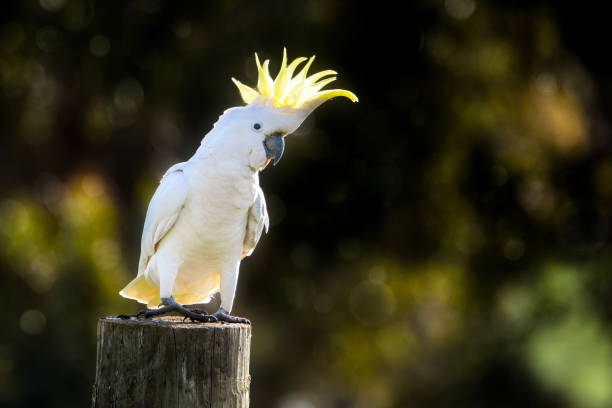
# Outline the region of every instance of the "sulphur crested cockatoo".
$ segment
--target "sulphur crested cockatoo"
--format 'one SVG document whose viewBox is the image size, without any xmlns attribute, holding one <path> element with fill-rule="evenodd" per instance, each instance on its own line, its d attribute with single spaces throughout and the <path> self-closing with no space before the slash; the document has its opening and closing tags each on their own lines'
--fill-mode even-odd
<svg viewBox="0 0 612 408">
<path fill-rule="evenodd" d="M 148 207 L 141 243 L 141 252 L 137 277 L 119 293 L 123 296 L 147 304 L 150 310 L 143 312 L 146 318 L 172 311 L 176 311 L 193 320 L 250 323 L 247 319 L 230 316 L 235 293 L 241 260 L 252 253 L 264 229 L 267 231 L 269 222 L 264 195 L 259 185 L 258 174 L 271 160 L 276 165 L 284 150 L 284 137 L 296 130 L 308 115 L 325 101 L 338 96 L 344 96 L 355 102 L 358 97 L 346 90 L 320 90 L 335 79 L 336 71 L 326 70 L 307 77 L 307 71 L 315 58 L 297 58 L 288 65 L 285 50 L 280 70 L 276 78 L 272 79 L 268 70 L 268 59 L 261 65 L 255 53 L 258 75 L 257 89 L 251 88 L 232 78 L 247 106 L 230 108 L 223 113 L 190 159 L 169 168 L 163 177 Z M 200 310 L 191 310 L 181 305 L 206 302 L 216 291 L 220 292 L 221 303 L 218 312 L 209 315 Z M 297 75 L 293 75 L 298 66 L 307 61 Z"/>
</svg>

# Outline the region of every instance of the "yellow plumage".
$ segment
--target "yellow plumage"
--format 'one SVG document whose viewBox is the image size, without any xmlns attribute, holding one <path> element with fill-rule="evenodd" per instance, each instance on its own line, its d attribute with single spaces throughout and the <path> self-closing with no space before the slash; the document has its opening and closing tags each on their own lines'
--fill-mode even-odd
<svg viewBox="0 0 612 408">
<path fill-rule="evenodd" d="M 291 107 L 299 109 L 314 102 L 317 105 L 329 99 L 339 96 L 345 97 L 354 102 L 358 101 L 357 95 L 349 91 L 341 89 L 321 90 L 326 85 L 336 80 L 337 71 L 325 70 L 307 77 L 308 71 L 315 57 L 308 58 L 302 57 L 297 58 L 287 65 L 286 49 L 284 49 L 281 67 L 276 78 L 272 79 L 269 72 L 269 60 L 265 60 L 262 65 L 256 52 L 255 56 L 258 74 L 257 90 L 243 84 L 234 78 L 232 80 L 238 88 L 245 103 L 252 104 L 270 105 L 276 107 Z M 308 61 L 297 75 L 292 76 L 299 65 L 308 59 Z"/>
<path fill-rule="evenodd" d="M 143 273 L 134 279 L 126 286 L 121 290 L 120 295 L 126 298 L 132 299 L 142 303 L 146 304 L 149 309 L 157 309 L 161 301 L 159 293 L 159 289 L 151 285 L 146 279 Z M 220 280 L 219 273 L 206 276 L 200 282 L 194 282 L 194 286 L 197 288 L 196 293 L 188 293 L 174 292 L 174 299 L 181 304 L 189 304 L 204 303 L 208 302 L 219 286 Z M 202 293 L 208 294 L 203 297 Z"/>
</svg>

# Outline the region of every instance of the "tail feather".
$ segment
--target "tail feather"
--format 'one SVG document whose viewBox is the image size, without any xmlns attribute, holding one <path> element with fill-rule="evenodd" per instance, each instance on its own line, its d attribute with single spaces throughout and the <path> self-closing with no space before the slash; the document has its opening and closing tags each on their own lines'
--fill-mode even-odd
<svg viewBox="0 0 612 408">
<path fill-rule="evenodd" d="M 118 293 L 126 298 L 135 300 L 146 305 L 150 309 L 158 308 L 161 302 L 159 293 L 159 289 L 151 285 L 145 278 L 145 274 L 141 274 L 134 279 Z M 214 293 L 219 290 L 220 278 L 220 274 L 211 274 L 201 281 L 196 288 L 191 288 L 185 291 L 174 292 L 173 295 L 176 301 L 180 304 L 188 304 L 205 303 L 209 302 Z"/>
<path fill-rule="evenodd" d="M 155 288 L 146 281 L 144 274 L 141 274 L 134 279 L 125 287 L 119 292 L 120 295 L 126 298 L 135 300 L 144 304 L 149 304 L 153 302 L 156 307 L 159 302 L 159 290 Z"/>
</svg>

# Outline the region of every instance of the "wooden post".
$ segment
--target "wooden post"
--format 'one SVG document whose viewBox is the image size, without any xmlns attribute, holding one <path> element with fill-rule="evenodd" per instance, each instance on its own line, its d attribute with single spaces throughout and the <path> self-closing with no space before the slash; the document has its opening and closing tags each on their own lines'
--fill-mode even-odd
<svg viewBox="0 0 612 408">
<path fill-rule="evenodd" d="M 249 325 L 241 324 L 200 323 L 184 322 L 178 317 L 164 317 L 153 320 L 138 319 L 101 318 L 98 323 L 96 375 L 92 398 L 93 408 L 146 407 L 180 407 L 184 408 L 199 407 L 222 408 L 249 407 L 249 364 L 251 332 Z"/>
</svg>

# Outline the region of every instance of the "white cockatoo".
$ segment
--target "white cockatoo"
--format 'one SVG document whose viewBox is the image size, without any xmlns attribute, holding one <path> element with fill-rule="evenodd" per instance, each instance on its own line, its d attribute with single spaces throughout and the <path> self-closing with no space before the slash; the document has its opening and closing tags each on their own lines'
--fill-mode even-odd
<svg viewBox="0 0 612 408">
<path fill-rule="evenodd" d="M 320 90 L 335 79 L 336 71 L 326 70 L 307 77 L 307 71 L 315 58 L 297 58 L 288 65 L 285 49 L 280 70 L 276 78 L 272 79 L 268 71 L 268 59 L 261 65 L 255 53 L 258 75 L 257 89 L 251 88 L 232 78 L 247 106 L 230 108 L 223 113 L 190 159 L 169 168 L 163 177 L 148 207 L 141 243 L 141 252 L 137 276 L 119 294 L 146 304 L 150 310 L 142 312 L 147 318 L 175 310 L 192 320 L 249 323 L 247 319 L 230 316 L 235 293 L 241 260 L 252 253 L 264 229 L 267 231 L 269 222 L 264 195 L 259 185 L 258 174 L 271 160 L 275 165 L 283 154 L 285 136 L 295 131 L 309 114 L 325 101 L 338 96 L 344 96 L 356 103 L 357 98 L 352 92 L 340 89 Z M 216 291 L 220 292 L 221 303 L 218 312 L 209 315 L 200 310 L 191 310 L 181 305 L 207 302 Z M 297 75 L 293 75 L 298 66 L 307 61 Z"/>
</svg>

